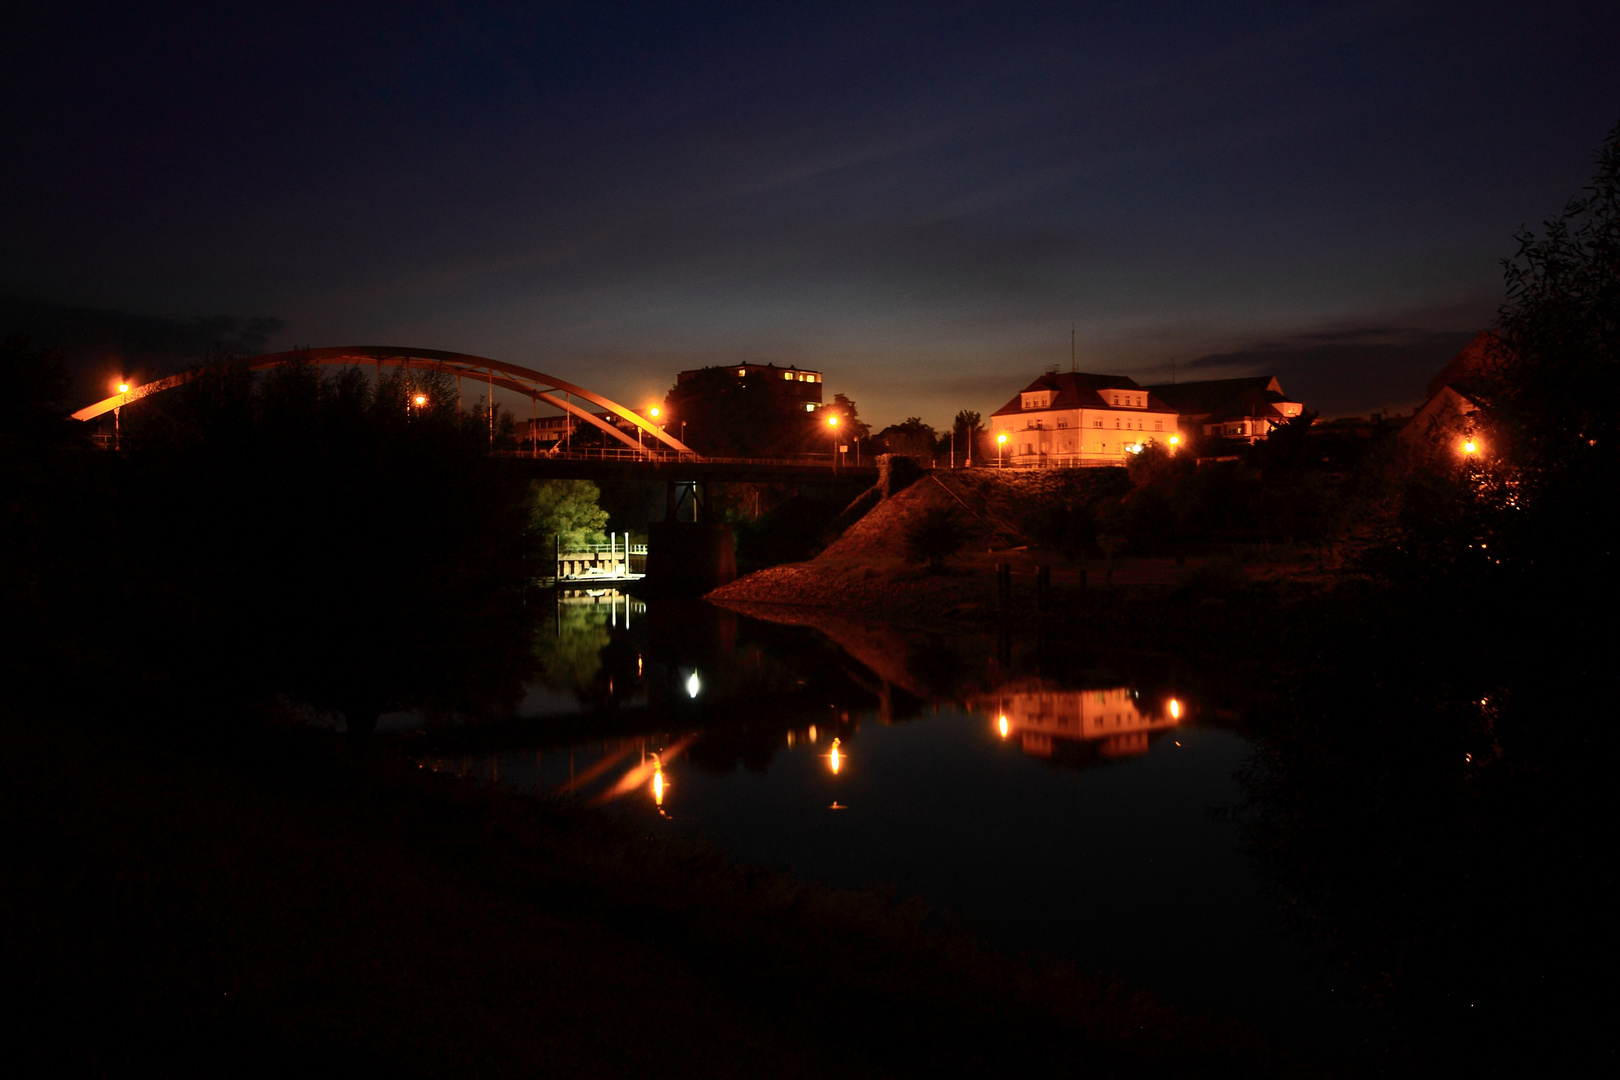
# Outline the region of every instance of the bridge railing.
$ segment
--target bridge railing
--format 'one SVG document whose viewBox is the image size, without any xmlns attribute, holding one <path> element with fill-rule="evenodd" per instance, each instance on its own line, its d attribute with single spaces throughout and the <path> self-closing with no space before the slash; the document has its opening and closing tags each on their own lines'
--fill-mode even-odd
<svg viewBox="0 0 1620 1080">
<path fill-rule="evenodd" d="M 590 461 L 753 465 L 831 468 L 833 454 L 819 454 L 780 455 L 771 457 L 742 457 L 716 456 L 662 451 L 603 448 L 590 448 L 574 451 L 563 451 L 535 453 L 528 451 L 513 451 L 499 452 L 500 456 L 566 461 Z M 854 467 L 852 461 L 839 461 L 839 468 Z"/>
</svg>

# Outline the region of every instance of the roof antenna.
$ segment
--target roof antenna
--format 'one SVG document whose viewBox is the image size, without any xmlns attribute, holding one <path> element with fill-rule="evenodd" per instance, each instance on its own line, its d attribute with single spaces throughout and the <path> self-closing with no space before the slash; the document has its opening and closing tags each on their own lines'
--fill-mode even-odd
<svg viewBox="0 0 1620 1080">
<path fill-rule="evenodd" d="M 1075 335 L 1075 325 L 1071 322 L 1071 373 L 1075 373 L 1077 369 L 1076 364 Z"/>
</svg>

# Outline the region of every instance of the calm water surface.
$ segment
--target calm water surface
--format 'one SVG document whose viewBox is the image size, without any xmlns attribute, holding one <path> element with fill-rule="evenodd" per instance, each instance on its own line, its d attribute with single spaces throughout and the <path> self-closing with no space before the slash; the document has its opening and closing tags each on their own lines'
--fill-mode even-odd
<svg viewBox="0 0 1620 1080">
<path fill-rule="evenodd" d="M 563 793 L 631 815 L 650 829 L 703 837 L 737 859 L 841 887 L 886 886 L 968 921 L 987 942 L 1013 952 L 1033 950 L 1071 959 L 1087 970 L 1111 973 L 1182 1008 L 1242 1015 L 1276 1037 L 1358 1042 L 1363 1022 L 1298 941 L 1284 933 L 1275 905 L 1239 847 L 1235 823 L 1217 813 L 1239 798 L 1234 773 L 1250 754 L 1244 738 L 1212 722 L 1199 700 L 1148 661 L 1125 666 L 1018 641 L 909 640 L 877 627 L 783 627 L 692 605 L 655 605 L 613 594 L 565 598 L 537 644 L 546 674 L 528 690 L 504 743 L 457 753 L 454 731 L 438 742 L 434 765 L 531 791 Z"/>
</svg>

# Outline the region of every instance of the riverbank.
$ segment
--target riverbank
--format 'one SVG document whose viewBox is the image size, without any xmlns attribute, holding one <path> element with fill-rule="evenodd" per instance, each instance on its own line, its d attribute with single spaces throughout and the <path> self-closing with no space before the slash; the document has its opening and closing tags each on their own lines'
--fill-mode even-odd
<svg viewBox="0 0 1620 1080">
<path fill-rule="evenodd" d="M 419 1075 L 921 1076 L 938 1075 L 1264 1076 L 1301 1074 L 1237 1025 L 1176 1014 L 1142 995 L 1095 984 L 1062 967 L 1006 960 L 910 906 L 741 869 L 707 851 L 654 839 L 597 812 L 506 794 L 422 769 L 401 749 L 377 742 L 361 753 L 331 733 L 267 720 L 243 725 L 233 738 L 154 737 L 77 722 L 25 723 L 13 714 L 2 728 L 10 879 L 2 922 L 8 998 L 30 1004 L 7 1018 L 29 1074 L 278 1075 L 314 1067 Z"/>
<path fill-rule="evenodd" d="M 1042 541 L 1057 519 L 1083 519 L 1097 500 L 1117 496 L 1125 485 L 1123 470 L 1093 470 L 1078 478 L 1057 472 L 959 470 L 927 473 L 872 505 L 814 559 L 764 568 L 710 592 L 706 599 L 724 606 L 761 611 L 761 606 L 826 610 L 843 617 L 931 630 L 949 626 L 980 627 L 1010 619 L 1073 631 L 1127 635 L 1159 633 L 1173 608 L 1183 635 L 1190 622 L 1246 620 L 1255 609 L 1269 609 L 1328 588 L 1335 579 L 1332 554 L 1316 548 L 1266 544 L 1211 544 L 1181 557 L 1120 555 L 1091 559 Z M 934 509 L 956 514 L 965 534 L 964 546 L 939 573 L 905 561 L 903 547 L 906 532 Z M 999 566 L 1009 567 L 1011 588 L 1004 597 L 996 584 Z M 1043 567 L 1049 582 L 1044 594 L 1036 583 Z"/>
</svg>

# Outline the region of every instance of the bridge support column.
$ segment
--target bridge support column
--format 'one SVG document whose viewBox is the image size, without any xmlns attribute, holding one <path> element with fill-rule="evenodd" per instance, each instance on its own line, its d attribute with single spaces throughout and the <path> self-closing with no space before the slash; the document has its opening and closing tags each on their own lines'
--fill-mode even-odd
<svg viewBox="0 0 1620 1080">
<path fill-rule="evenodd" d="M 666 500 L 665 521 L 694 523 L 708 520 L 706 501 L 700 481 L 669 481 L 666 490 Z"/>
<path fill-rule="evenodd" d="M 723 523 L 666 521 L 649 525 L 649 543 L 647 563 L 647 583 L 653 588 L 662 592 L 690 595 L 701 594 L 734 580 L 736 576 L 734 541 L 730 525 Z"/>
</svg>

